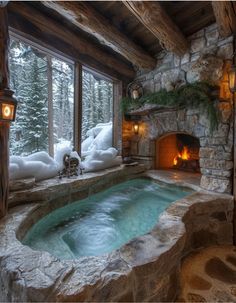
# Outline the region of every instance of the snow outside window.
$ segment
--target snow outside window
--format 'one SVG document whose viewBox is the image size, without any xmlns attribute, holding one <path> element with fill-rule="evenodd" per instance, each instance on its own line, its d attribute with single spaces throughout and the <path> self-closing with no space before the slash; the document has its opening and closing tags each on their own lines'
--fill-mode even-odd
<svg viewBox="0 0 236 303">
<path fill-rule="evenodd" d="M 82 77 L 82 142 L 89 136 L 88 131 L 96 126 L 100 123 L 106 123 L 113 122 L 113 82 L 103 78 L 83 68 Z"/>
<path fill-rule="evenodd" d="M 53 97 L 53 125 L 54 147 L 54 153 L 62 146 L 73 146 L 74 117 L 74 66 L 67 63 L 58 59 L 52 58 L 52 75 Z"/>
<path fill-rule="evenodd" d="M 9 60 L 11 88 L 14 90 L 18 100 L 18 106 L 16 120 L 11 126 L 10 137 L 10 154 L 13 155 L 25 156 L 40 151 L 52 151 L 56 149 L 58 145 L 62 144 L 73 145 L 74 94 L 74 66 L 51 56 L 40 50 L 35 48 L 28 44 L 12 37 L 11 36 Z M 53 130 L 49 130 L 49 124 Z M 49 108 L 52 108 L 50 115 Z"/>
</svg>

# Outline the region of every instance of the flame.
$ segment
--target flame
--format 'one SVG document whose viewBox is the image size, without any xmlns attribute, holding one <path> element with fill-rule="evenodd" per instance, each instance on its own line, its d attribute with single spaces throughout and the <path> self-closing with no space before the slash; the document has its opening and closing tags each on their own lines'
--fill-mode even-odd
<svg viewBox="0 0 236 303">
<path fill-rule="evenodd" d="M 191 159 L 190 158 L 190 154 L 188 150 L 187 146 L 184 146 L 182 152 L 179 152 L 177 156 L 175 156 L 175 158 L 173 160 L 173 164 L 175 167 L 178 163 L 178 159 L 187 160 Z"/>
</svg>

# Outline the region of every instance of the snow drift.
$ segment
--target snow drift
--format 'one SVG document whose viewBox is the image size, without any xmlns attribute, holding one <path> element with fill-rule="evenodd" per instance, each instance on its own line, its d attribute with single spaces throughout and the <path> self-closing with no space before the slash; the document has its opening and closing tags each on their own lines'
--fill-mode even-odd
<svg viewBox="0 0 236 303">
<path fill-rule="evenodd" d="M 85 158 L 82 162 L 77 152 L 73 152 L 69 140 L 67 145 L 59 144 L 55 150 L 55 158 L 50 157 L 47 152 L 38 152 L 26 157 L 15 156 L 11 156 L 10 159 L 9 172 L 11 180 L 34 177 L 36 181 L 42 180 L 54 177 L 58 174 L 59 171 L 63 169 L 63 156 L 68 153 L 70 156 L 78 158 L 80 162 L 80 167 L 84 169 L 85 172 L 97 171 L 103 169 L 115 166 L 121 164 L 121 157 L 117 157 L 118 151 L 112 147 L 112 122 L 107 123 L 100 123 L 98 124 L 87 132 L 87 138 L 82 143 L 82 156 Z"/>
<path fill-rule="evenodd" d="M 57 162 L 45 152 L 38 152 L 26 157 L 15 156 L 11 156 L 10 159 L 9 171 L 10 179 L 15 180 L 13 179 L 18 179 L 34 177 L 36 181 L 51 178 L 57 175 L 59 170 L 59 166 Z"/>
</svg>

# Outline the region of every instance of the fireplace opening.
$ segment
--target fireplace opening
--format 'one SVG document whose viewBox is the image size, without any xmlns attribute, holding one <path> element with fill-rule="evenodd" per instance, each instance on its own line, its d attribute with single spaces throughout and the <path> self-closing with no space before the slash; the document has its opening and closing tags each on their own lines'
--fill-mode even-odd
<svg viewBox="0 0 236 303">
<path fill-rule="evenodd" d="M 192 172 L 200 173 L 199 158 L 199 150 L 200 146 L 199 139 L 190 135 L 176 133 L 178 134 L 172 134 L 168 135 L 156 141 L 156 169 L 174 169 Z"/>
</svg>

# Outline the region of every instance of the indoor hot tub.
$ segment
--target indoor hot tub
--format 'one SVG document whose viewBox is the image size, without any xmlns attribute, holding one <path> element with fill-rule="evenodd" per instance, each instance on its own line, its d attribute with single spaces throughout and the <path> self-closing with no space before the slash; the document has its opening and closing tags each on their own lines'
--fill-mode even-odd
<svg viewBox="0 0 236 303">
<path fill-rule="evenodd" d="M 134 238 L 148 233 L 156 225 L 159 216 L 172 202 L 180 199 L 190 194 L 193 190 L 161 182 L 157 182 L 147 178 L 139 178 L 116 185 L 100 193 L 91 196 L 81 201 L 78 201 L 56 210 L 50 213 L 37 222 L 27 233 L 23 240 L 24 245 L 28 245 L 33 249 L 46 251 L 62 259 L 72 259 L 84 256 L 96 256 L 112 252 L 113 250 L 117 249 Z"/>
<path fill-rule="evenodd" d="M 10 209 L 9 214 L 0 221 L 0 302 L 114 302 L 175 301 L 179 290 L 179 270 L 182 258 L 195 249 L 212 245 L 232 244 L 232 234 L 233 200 L 231 196 L 202 191 L 196 184 L 190 184 L 190 177 L 183 182 L 175 170 L 172 177 L 167 176 L 170 172 L 149 171 L 141 174 L 138 166 L 133 168 L 115 168 L 94 174 L 89 174 L 73 179 L 43 181 L 25 195 L 28 204 L 19 205 Z M 37 201 L 38 197 L 42 197 L 42 190 L 45 200 Z M 21 199 L 21 192 L 14 195 Z"/>
</svg>

